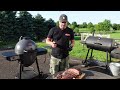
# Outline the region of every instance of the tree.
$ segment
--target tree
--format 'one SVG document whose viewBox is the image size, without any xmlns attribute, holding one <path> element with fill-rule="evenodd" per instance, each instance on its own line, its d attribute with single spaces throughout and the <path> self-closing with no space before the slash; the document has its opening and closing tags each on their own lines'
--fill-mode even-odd
<svg viewBox="0 0 120 90">
<path fill-rule="evenodd" d="M 74 30 L 77 26 L 78 27 L 77 23 L 76 22 L 72 22 L 72 24 L 69 23 L 68 26 L 69 27 Z"/>
<path fill-rule="evenodd" d="M 93 27 L 95 26 L 91 23 L 93 22 L 89 22 L 87 26 L 87 28 L 91 29 L 89 28 Z"/>
<path fill-rule="evenodd" d="M 117 24 L 117 30 L 120 30 L 120 24 Z"/>
<path fill-rule="evenodd" d="M 77 26 L 74 30 L 75 34 L 78 35 L 79 35 L 79 28 Z"/>
<path fill-rule="evenodd" d="M 19 14 L 18 18 L 17 16 L 17 21 L 19 28 L 19 37 L 22 36 L 28 36 L 32 38 L 33 40 L 34 36 L 33 25 L 33 20 L 32 16 L 29 12 L 25 11 L 20 11 Z"/>
<path fill-rule="evenodd" d="M 0 40 L 5 41 L 10 41 L 14 39 L 16 34 L 15 35 L 16 27 L 16 11 L 0 11 Z"/>
<path fill-rule="evenodd" d="M 118 26 L 115 22 L 112 26 L 114 30 L 118 30 L 117 29 Z"/>
<path fill-rule="evenodd" d="M 83 28 L 87 28 L 87 23 L 85 22 L 83 22 Z"/>
<path fill-rule="evenodd" d="M 97 32 L 98 30 L 100 34 L 100 31 L 104 31 L 106 33 L 108 31 L 110 31 L 110 29 L 112 26 L 111 22 L 109 22 L 111 21 L 106 19 L 102 22 L 98 23 L 98 25 L 95 25 L 95 29 Z"/>
<path fill-rule="evenodd" d="M 103 29 L 106 33 L 106 31 L 110 31 L 110 29 L 112 26 L 111 21 L 106 19 L 103 21 Z"/>
<path fill-rule="evenodd" d="M 112 26 L 114 30 L 120 30 L 120 24 L 118 24 L 114 23 Z"/>
<path fill-rule="evenodd" d="M 91 34 L 94 30 L 94 24 L 93 26 L 92 22 L 89 22 L 87 26 L 87 28 L 90 30 Z"/>
<path fill-rule="evenodd" d="M 48 33 L 51 28 L 56 26 L 56 23 L 54 22 L 55 21 L 50 18 L 49 20 L 45 21 L 46 33 L 45 34 L 46 38 Z"/>
<path fill-rule="evenodd" d="M 67 26 L 73 30 L 75 29 L 75 26 L 72 24 L 71 24 Z"/>
<path fill-rule="evenodd" d="M 103 24 L 104 23 L 100 22 L 99 23 L 95 25 L 95 30 L 99 32 L 100 34 L 100 31 L 104 30 L 103 29 Z"/>
<path fill-rule="evenodd" d="M 45 19 L 39 14 L 37 14 L 34 19 L 33 24 L 33 28 L 35 35 L 35 39 L 39 41 L 40 41 L 44 38 L 42 37 L 45 37 L 46 30 L 45 27 Z"/>
<path fill-rule="evenodd" d="M 79 28 L 83 28 L 83 24 L 79 24 L 78 26 Z"/>
<path fill-rule="evenodd" d="M 72 26 L 73 24 L 75 28 L 76 27 L 79 26 L 76 24 L 78 23 L 74 21 L 73 23 L 72 21 Z"/>
<path fill-rule="evenodd" d="M 70 22 L 67 23 L 69 27 L 70 23 Z"/>
<path fill-rule="evenodd" d="M 54 21 L 54 19 L 53 21 L 50 17 L 50 19 L 46 21 L 46 25 L 50 31 L 51 28 L 56 26 L 56 23 Z"/>
</svg>

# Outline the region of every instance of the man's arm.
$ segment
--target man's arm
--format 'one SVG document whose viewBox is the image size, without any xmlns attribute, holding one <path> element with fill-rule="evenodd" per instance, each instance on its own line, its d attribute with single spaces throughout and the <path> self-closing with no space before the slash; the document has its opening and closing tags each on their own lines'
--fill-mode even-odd
<svg viewBox="0 0 120 90">
<path fill-rule="evenodd" d="M 47 37 L 46 42 L 46 44 L 48 44 L 54 48 L 58 45 L 54 42 L 52 42 L 52 39 Z"/>
<path fill-rule="evenodd" d="M 73 48 L 75 44 L 75 40 L 71 40 L 71 45 Z"/>
<path fill-rule="evenodd" d="M 72 29 L 71 32 L 71 39 L 70 37 L 71 46 L 74 47 L 75 43 L 74 37 L 74 33 Z"/>
<path fill-rule="evenodd" d="M 55 42 L 53 42 L 53 33 L 54 29 L 52 28 L 51 28 L 46 39 L 46 44 L 47 44 L 54 48 L 58 45 L 55 44 Z"/>
</svg>

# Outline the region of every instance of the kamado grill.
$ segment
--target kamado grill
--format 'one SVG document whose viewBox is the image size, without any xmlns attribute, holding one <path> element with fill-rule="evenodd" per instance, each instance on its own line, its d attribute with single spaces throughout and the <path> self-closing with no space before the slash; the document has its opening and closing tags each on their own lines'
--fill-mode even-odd
<svg viewBox="0 0 120 90">
<path fill-rule="evenodd" d="M 88 59 L 87 61 L 88 55 L 91 49 L 91 51 L 90 60 L 92 57 L 93 49 L 96 50 L 102 51 L 106 52 L 106 59 L 107 57 L 106 62 L 106 69 L 108 65 L 108 55 L 110 58 L 110 63 L 111 61 L 111 51 L 115 49 L 116 48 L 116 44 L 114 39 L 109 38 L 105 38 L 94 36 L 89 36 L 84 43 L 87 47 L 88 49 L 86 57 L 84 61 L 83 60 L 83 64 L 87 65 L 88 63 L 87 64 Z"/>
<path fill-rule="evenodd" d="M 34 41 L 32 40 L 28 37 L 20 37 L 19 42 L 16 44 L 15 49 L 16 50 L 9 52 L 5 52 L 1 54 L 5 57 L 6 57 L 7 60 L 11 61 L 11 57 L 17 56 L 20 58 L 16 59 L 20 62 L 20 67 L 19 78 L 21 79 L 23 71 L 24 71 L 24 67 L 26 67 L 31 66 L 36 60 L 37 69 L 40 77 L 42 75 L 41 71 L 39 69 L 38 60 L 37 59 L 37 55 L 42 55 L 47 53 L 47 50 L 43 48 L 37 48 L 37 47 Z"/>
</svg>

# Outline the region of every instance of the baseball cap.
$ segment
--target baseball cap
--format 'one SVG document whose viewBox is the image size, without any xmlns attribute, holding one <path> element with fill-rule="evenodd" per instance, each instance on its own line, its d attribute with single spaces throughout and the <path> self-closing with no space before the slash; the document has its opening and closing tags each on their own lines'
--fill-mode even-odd
<svg viewBox="0 0 120 90">
<path fill-rule="evenodd" d="M 62 22 L 67 22 L 68 20 L 67 15 L 63 14 L 61 16 L 60 14 L 59 21 Z"/>
</svg>

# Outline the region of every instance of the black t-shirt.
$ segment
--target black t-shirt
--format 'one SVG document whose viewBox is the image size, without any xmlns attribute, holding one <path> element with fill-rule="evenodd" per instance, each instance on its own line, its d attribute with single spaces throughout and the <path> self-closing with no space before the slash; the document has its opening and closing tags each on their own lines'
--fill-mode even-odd
<svg viewBox="0 0 120 90">
<path fill-rule="evenodd" d="M 52 40 L 56 42 L 57 46 L 56 48 L 52 48 L 52 53 L 51 54 L 55 57 L 60 59 L 65 58 L 69 55 L 69 50 L 68 52 L 69 45 L 69 41 L 74 39 L 74 35 L 73 30 L 67 27 L 65 30 L 61 30 L 59 27 L 56 27 L 52 28 L 49 32 L 49 33 L 47 37 L 52 39 Z"/>
</svg>

